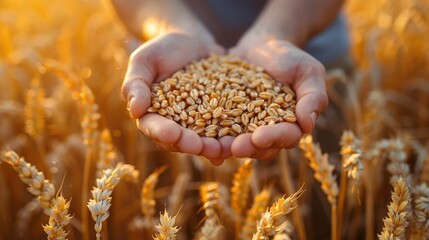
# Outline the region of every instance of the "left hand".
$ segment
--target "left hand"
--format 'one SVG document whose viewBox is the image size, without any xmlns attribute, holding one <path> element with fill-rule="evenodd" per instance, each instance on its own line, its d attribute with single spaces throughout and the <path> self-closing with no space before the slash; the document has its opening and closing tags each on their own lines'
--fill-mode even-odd
<svg viewBox="0 0 429 240">
<path fill-rule="evenodd" d="M 296 111 L 297 123 L 292 123 L 284 122 L 273 125 L 260 127 L 252 133 L 243 134 L 236 137 L 232 144 L 231 149 L 232 155 L 239 157 L 248 157 L 266 160 L 274 158 L 281 148 L 292 148 L 296 146 L 304 133 L 310 133 L 314 128 L 316 119 L 324 110 L 328 104 L 328 99 L 325 84 L 325 71 L 323 65 L 314 58 L 289 42 L 275 37 L 253 32 L 248 32 L 240 41 L 237 46 L 231 49 L 229 53 L 248 61 L 249 63 L 263 67 L 268 74 L 281 83 L 289 86 L 295 91 L 297 99 Z"/>
</svg>

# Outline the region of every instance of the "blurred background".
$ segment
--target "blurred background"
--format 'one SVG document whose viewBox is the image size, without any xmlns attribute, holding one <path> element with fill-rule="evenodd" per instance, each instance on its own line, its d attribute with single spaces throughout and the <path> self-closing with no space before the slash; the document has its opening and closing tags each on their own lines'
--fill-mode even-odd
<svg viewBox="0 0 429 240">
<path fill-rule="evenodd" d="M 53 1 L 29 0 L 1 0 L 0 5 L 0 150 L 12 149 L 38 168 L 71 203 L 69 212 L 73 217 L 68 227 L 69 239 L 84 239 L 84 234 L 94 239 L 93 220 L 83 214 L 87 201 L 82 194 L 82 189 L 92 190 L 102 160 L 111 166 L 120 161 L 134 165 L 141 175 L 138 183 L 123 182 L 114 190 L 110 217 L 105 224 L 103 239 L 151 239 L 154 232 L 145 230 L 136 223 L 140 215 L 140 193 L 144 180 L 156 168 L 167 165 L 167 169 L 160 177 L 154 193 L 156 201 L 156 215 L 166 207 L 174 216 L 182 206 L 176 222 L 181 229 L 178 239 L 190 239 L 200 226 L 204 216 L 198 194 L 198 188 L 204 181 L 217 181 L 227 197 L 233 176 L 243 160 L 232 159 L 220 167 L 212 167 L 207 160 L 192 156 L 184 156 L 158 151 L 152 143 L 138 132 L 126 109 L 126 105 L 119 94 L 130 51 L 139 44 L 128 35 L 105 4 L 99 0 L 71 0 Z M 369 153 L 380 140 L 396 137 L 402 141 L 407 164 L 411 170 L 413 185 L 429 181 L 429 160 L 427 156 L 429 131 L 429 0 L 377 0 L 369 1 L 347 0 L 344 9 L 352 42 L 350 51 L 353 58 L 354 69 L 349 74 L 337 69 L 329 71 L 327 83 L 332 106 L 321 116 L 314 137 L 321 145 L 323 152 L 329 153 L 329 163 L 335 167 L 334 174 L 340 177 L 342 169 L 339 140 L 344 130 L 352 130 L 361 141 L 363 154 Z M 298 148 L 283 152 L 276 160 L 268 162 L 255 162 L 249 203 L 263 186 L 272 184 L 272 202 L 285 193 L 291 193 L 305 183 L 306 192 L 299 200 L 298 221 L 295 217 L 291 221 L 296 228 L 291 235 L 293 239 L 330 239 L 330 205 Z M 392 188 L 389 184 L 385 158 L 375 163 L 364 165 L 363 176 L 344 207 L 343 239 L 372 239 L 382 230 Z M 47 237 L 42 227 L 49 220 L 12 168 L 4 164 L 0 164 L 0 239 L 39 239 Z M 232 239 L 233 231 L 221 217 L 220 221 L 225 227 L 224 239 Z M 367 181 L 375 184 L 369 191 Z M 87 230 L 81 230 L 87 218 Z"/>
</svg>

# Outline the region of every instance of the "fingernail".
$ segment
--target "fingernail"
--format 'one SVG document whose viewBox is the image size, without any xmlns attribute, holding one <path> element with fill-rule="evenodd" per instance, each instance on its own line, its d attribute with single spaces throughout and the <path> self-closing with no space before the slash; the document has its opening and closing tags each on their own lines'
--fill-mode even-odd
<svg viewBox="0 0 429 240">
<path fill-rule="evenodd" d="M 313 128 L 315 127 L 315 124 L 318 117 L 318 114 L 316 112 L 312 112 L 310 115 L 310 116 L 312 120 Z"/>
<path fill-rule="evenodd" d="M 127 104 L 127 110 L 130 111 L 132 106 L 133 106 L 135 98 L 133 95 L 129 100 Z"/>
</svg>

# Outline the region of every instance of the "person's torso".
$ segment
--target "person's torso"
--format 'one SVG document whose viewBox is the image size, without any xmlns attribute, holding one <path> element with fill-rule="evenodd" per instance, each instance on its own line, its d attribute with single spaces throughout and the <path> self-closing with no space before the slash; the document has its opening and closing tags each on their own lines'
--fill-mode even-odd
<svg viewBox="0 0 429 240">
<path fill-rule="evenodd" d="M 263 0 L 183 0 L 189 7 L 193 11 L 196 16 L 200 18 L 207 28 L 212 32 L 219 44 L 227 48 L 231 47 L 237 43 L 239 39 L 255 20 L 262 10 L 267 1 Z M 312 39 L 306 46 L 304 50 L 312 55 L 324 64 L 328 64 L 336 60 L 339 56 L 347 53 L 348 49 L 349 41 L 344 17 L 340 14 L 334 22 L 324 31 Z"/>
</svg>

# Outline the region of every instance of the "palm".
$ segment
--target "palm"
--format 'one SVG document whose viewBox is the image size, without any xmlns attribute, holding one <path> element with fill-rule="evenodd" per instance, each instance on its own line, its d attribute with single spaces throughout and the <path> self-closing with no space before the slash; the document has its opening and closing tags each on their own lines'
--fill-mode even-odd
<svg viewBox="0 0 429 240">
<path fill-rule="evenodd" d="M 138 126 L 141 131 L 152 139 L 158 147 L 164 150 L 178 152 L 203 155 L 211 160 L 216 164 L 221 163 L 220 159 L 224 159 L 230 156 L 230 146 L 232 142 L 231 138 L 225 137 L 219 140 L 200 137 L 190 129 L 183 128 L 173 121 L 152 113 L 146 114 L 148 109 L 151 104 L 151 98 L 150 87 L 154 82 L 158 82 L 163 80 L 190 62 L 206 56 L 210 53 L 216 53 L 221 54 L 223 50 L 214 43 L 204 41 L 200 39 L 186 35 L 177 33 L 172 33 L 154 39 L 144 44 L 131 55 L 129 66 L 123 85 L 123 95 L 127 98 L 129 110 L 132 117 L 138 120 Z"/>
<path fill-rule="evenodd" d="M 231 53 L 247 60 L 251 63 L 261 66 L 278 81 L 283 84 L 291 86 L 296 93 L 298 102 L 296 107 L 297 123 L 281 123 L 270 126 L 263 126 L 259 128 L 252 134 L 245 134 L 241 135 L 235 139 L 232 145 L 232 154 L 241 157 L 253 157 L 263 159 L 267 159 L 271 158 L 282 148 L 292 148 L 298 144 L 303 132 L 309 133 L 313 129 L 315 119 L 324 109 L 327 105 L 327 99 L 324 82 L 324 70 L 322 65 L 316 60 L 291 44 L 284 41 L 275 40 L 258 42 L 254 41 L 246 41 L 246 38 L 239 46 L 231 50 Z"/>
</svg>

